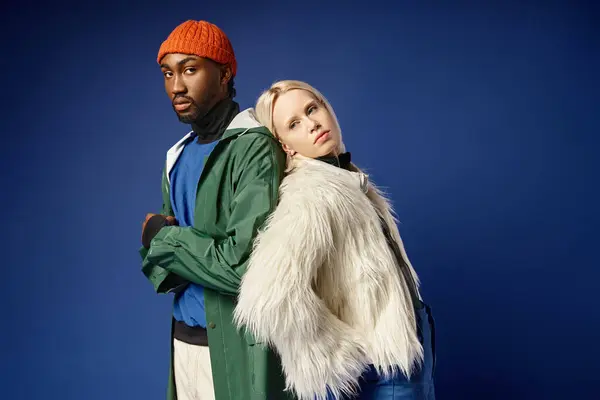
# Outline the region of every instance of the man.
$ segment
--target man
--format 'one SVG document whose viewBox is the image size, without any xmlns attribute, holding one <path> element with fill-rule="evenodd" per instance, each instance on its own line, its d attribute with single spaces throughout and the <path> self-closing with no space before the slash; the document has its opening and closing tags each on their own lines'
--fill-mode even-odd
<svg viewBox="0 0 600 400">
<path fill-rule="evenodd" d="M 168 151 L 162 179 L 163 205 L 161 215 L 148 214 L 142 230 L 143 272 L 158 293 L 175 293 L 172 329 L 172 355 L 168 394 L 170 400 L 203 400 L 286 399 L 284 379 L 278 357 L 246 333 L 235 329 L 232 316 L 240 283 L 247 266 L 255 235 L 277 204 L 279 186 L 285 167 L 285 154 L 268 130 L 257 123 L 251 109 L 240 112 L 235 97 L 234 81 L 237 65 L 233 49 L 226 35 L 216 26 L 208 22 L 189 20 L 176 27 L 160 47 L 157 59 L 163 74 L 166 92 L 180 121 L 191 125 L 193 130 Z"/>
</svg>

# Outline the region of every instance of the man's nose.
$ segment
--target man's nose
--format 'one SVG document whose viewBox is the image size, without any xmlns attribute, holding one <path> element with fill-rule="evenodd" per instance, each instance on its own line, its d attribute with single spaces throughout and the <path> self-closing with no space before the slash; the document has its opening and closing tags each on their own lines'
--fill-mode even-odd
<svg viewBox="0 0 600 400">
<path fill-rule="evenodd" d="M 181 76 L 176 75 L 173 77 L 173 81 L 172 92 L 175 95 L 187 92 L 187 88 L 183 79 Z"/>
</svg>

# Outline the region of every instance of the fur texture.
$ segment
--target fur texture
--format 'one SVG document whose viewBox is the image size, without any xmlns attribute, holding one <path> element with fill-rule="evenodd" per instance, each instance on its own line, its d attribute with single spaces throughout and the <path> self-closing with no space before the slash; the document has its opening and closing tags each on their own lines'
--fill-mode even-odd
<svg viewBox="0 0 600 400">
<path fill-rule="evenodd" d="M 237 327 L 244 327 L 260 342 L 272 346 L 280 355 L 288 386 L 302 400 L 326 399 L 328 389 L 334 397 L 354 393 L 360 376 L 369 364 L 374 364 L 384 376 L 399 371 L 410 377 L 414 367 L 422 362 L 423 350 L 417 335 L 414 308 L 410 292 L 399 268 L 408 268 L 417 283 L 416 275 L 406 255 L 389 203 L 371 182 L 366 196 L 361 187 L 362 172 L 347 171 L 316 160 L 296 157 L 291 173 L 285 177 L 280 188 L 280 202 L 257 237 L 248 269 L 243 278 L 234 317 Z M 381 228 L 380 215 L 384 219 L 401 250 L 405 262 L 400 265 L 387 243 Z"/>
</svg>

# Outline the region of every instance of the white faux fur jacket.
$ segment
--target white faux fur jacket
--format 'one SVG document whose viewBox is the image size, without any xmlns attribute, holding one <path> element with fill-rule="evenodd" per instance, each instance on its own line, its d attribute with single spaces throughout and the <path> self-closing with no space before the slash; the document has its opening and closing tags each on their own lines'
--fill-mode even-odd
<svg viewBox="0 0 600 400">
<path fill-rule="evenodd" d="M 417 333 L 413 301 L 400 268 L 408 268 L 416 287 L 418 280 L 404 249 L 389 203 L 361 171 L 353 172 L 316 160 L 295 156 L 291 171 L 284 179 L 280 187 L 280 202 L 257 237 L 248 269 L 243 278 L 234 317 L 237 326 L 246 328 L 260 342 L 272 346 L 280 355 L 288 389 L 292 389 L 300 400 L 326 399 L 328 389 L 335 398 L 355 392 L 359 377 L 370 364 L 374 364 L 384 376 L 398 370 L 408 376 L 416 365 L 422 362 L 423 352 Z M 404 258 L 404 265 L 398 262 L 386 240 L 379 216 L 383 217 Z"/>
</svg>

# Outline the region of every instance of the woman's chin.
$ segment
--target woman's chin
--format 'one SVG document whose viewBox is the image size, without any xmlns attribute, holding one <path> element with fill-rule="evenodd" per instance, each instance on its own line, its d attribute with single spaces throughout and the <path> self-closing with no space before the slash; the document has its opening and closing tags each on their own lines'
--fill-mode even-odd
<svg viewBox="0 0 600 400">
<path fill-rule="evenodd" d="M 322 145 L 319 149 L 318 153 L 318 157 L 333 156 L 337 156 L 337 144 L 332 141 L 330 142 L 332 143 L 326 143 Z"/>
</svg>

